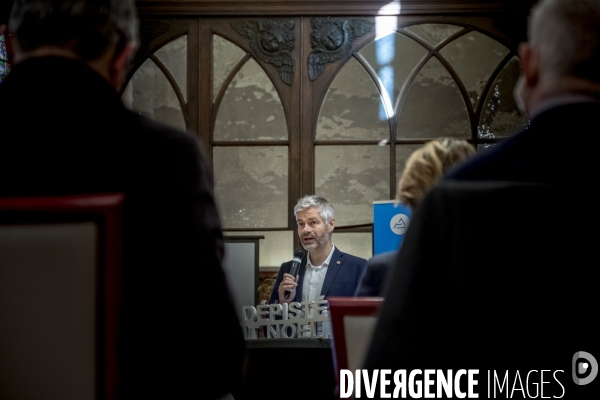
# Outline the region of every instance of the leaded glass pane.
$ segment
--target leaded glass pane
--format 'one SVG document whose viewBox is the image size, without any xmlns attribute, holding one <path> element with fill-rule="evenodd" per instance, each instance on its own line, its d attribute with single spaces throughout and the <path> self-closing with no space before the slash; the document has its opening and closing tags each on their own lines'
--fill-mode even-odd
<svg viewBox="0 0 600 400">
<path fill-rule="evenodd" d="M 213 35 L 213 45 L 212 49 L 213 55 L 213 82 L 212 95 L 213 103 L 216 98 L 223 82 L 235 66 L 246 53 L 240 48 L 234 44 L 218 35 Z"/>
<path fill-rule="evenodd" d="M 127 86 L 122 96 L 122 100 L 126 107 L 159 122 L 166 124 L 184 131 L 186 127 L 181 106 L 174 90 L 170 83 L 162 72 L 151 59 L 147 59 L 134 74 Z"/>
<path fill-rule="evenodd" d="M 7 61 L 7 55 L 5 43 L 4 35 L 0 35 L 0 83 L 7 76 L 10 71 L 10 67 Z"/>
<path fill-rule="evenodd" d="M 390 135 L 389 123 L 380 94 L 373 80 L 362 65 L 356 59 L 351 58 L 337 75 L 329 88 L 321 108 L 316 129 L 316 140 L 322 140 L 326 139 L 333 140 L 360 139 L 388 139 Z M 388 98 L 386 102 L 391 113 L 391 103 Z"/>
<path fill-rule="evenodd" d="M 479 32 L 473 31 L 458 38 L 443 48 L 440 52 L 452 66 L 459 76 L 469 95 L 471 102 L 475 106 L 480 97 L 485 86 L 501 60 L 508 54 L 509 50 L 505 46 L 493 39 Z"/>
<path fill-rule="evenodd" d="M 405 101 L 400 113 L 397 134 L 397 138 L 430 139 L 445 136 L 459 138 L 470 138 L 470 128 L 468 112 L 460 91 L 455 81 L 443 65 L 436 58 L 432 57 L 418 74 L 410 87 Z"/>
<path fill-rule="evenodd" d="M 369 260 L 373 255 L 373 244 L 372 233 L 368 232 L 348 233 L 340 233 L 335 231 L 332 237 L 332 242 L 340 251 Z"/>
<path fill-rule="evenodd" d="M 526 127 L 528 123 L 528 118 L 518 110 L 513 94 L 514 88 L 520 72 L 520 62 L 515 55 L 505 66 L 498 75 L 491 87 L 485 100 L 484 107 L 481 114 L 481 119 L 478 128 L 478 134 L 480 138 L 493 138 L 509 136 Z"/>
<path fill-rule="evenodd" d="M 187 34 L 170 42 L 157 51 L 155 53 L 156 57 L 165 65 L 177 83 L 179 89 L 182 93 L 184 98 L 187 98 Z"/>
<path fill-rule="evenodd" d="M 348 145 L 344 146 L 315 146 L 315 193 L 328 199 L 332 202 L 335 212 L 337 226 L 344 226 L 362 224 L 368 224 L 373 222 L 373 201 L 380 200 L 388 200 L 390 195 L 389 168 L 390 158 L 389 147 L 373 145 Z"/>
<path fill-rule="evenodd" d="M 0 35 L 0 61 L 6 61 L 7 59 L 6 47 L 5 42 L 4 35 Z"/>
<path fill-rule="evenodd" d="M 391 99 L 392 104 L 396 104 L 399 95 L 407 79 L 418 63 L 427 55 L 428 51 L 421 45 L 414 40 L 402 34 L 393 33 L 377 40 L 364 47 L 359 53 L 370 65 L 377 73 L 382 83 Z"/>
<path fill-rule="evenodd" d="M 278 94 L 269 78 L 257 62 L 253 59 L 249 59 L 232 80 L 226 91 L 219 107 L 214 130 L 214 141 L 287 140 L 288 136 L 285 114 Z"/>
<path fill-rule="evenodd" d="M 421 24 L 407 27 L 405 29 L 413 33 L 430 44 L 434 47 L 454 34 L 464 28 L 463 27 L 447 24 Z"/>
<path fill-rule="evenodd" d="M 288 214 L 293 211 L 288 209 L 288 146 L 272 146 L 230 147 L 214 146 L 213 152 L 215 191 L 215 197 L 220 210 L 224 229 L 245 228 L 288 228 Z"/>
<path fill-rule="evenodd" d="M 296 231 L 291 231 L 245 231 L 241 232 L 237 231 L 233 232 L 225 232 L 225 236 L 253 236 L 255 235 L 264 236 L 264 239 L 259 239 L 259 267 L 279 267 L 283 263 L 291 260 L 293 255 L 293 237 L 297 234 Z"/>
</svg>

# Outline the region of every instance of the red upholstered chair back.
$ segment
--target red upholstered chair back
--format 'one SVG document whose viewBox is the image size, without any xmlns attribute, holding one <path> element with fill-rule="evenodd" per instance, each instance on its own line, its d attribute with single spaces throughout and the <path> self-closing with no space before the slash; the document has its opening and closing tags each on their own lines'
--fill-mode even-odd
<svg viewBox="0 0 600 400">
<path fill-rule="evenodd" d="M 339 397 L 340 370 L 347 369 L 353 372 L 357 369 L 362 368 L 362 363 L 371 339 L 371 335 L 376 323 L 380 307 L 384 299 L 380 297 L 329 297 L 328 300 L 331 318 L 333 337 L 332 343 L 333 347 L 334 366 L 337 385 L 336 393 Z"/>
<path fill-rule="evenodd" d="M 0 398 L 8 400 L 35 399 L 111 400 L 115 398 L 117 387 L 117 350 L 122 252 L 122 208 L 124 195 L 120 193 L 87 195 L 15 198 L 0 198 Z"/>
</svg>

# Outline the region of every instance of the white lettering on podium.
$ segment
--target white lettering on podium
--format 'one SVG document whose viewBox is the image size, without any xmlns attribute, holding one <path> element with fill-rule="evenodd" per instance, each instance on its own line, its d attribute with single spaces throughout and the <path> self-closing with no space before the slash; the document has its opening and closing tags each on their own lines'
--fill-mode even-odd
<svg viewBox="0 0 600 400">
<path fill-rule="evenodd" d="M 242 309 L 242 314 L 244 318 L 244 334 L 246 339 L 258 339 L 258 335 L 259 329 L 266 329 L 266 338 L 292 338 L 305 337 L 320 338 L 321 336 L 316 334 L 316 326 L 318 322 L 329 321 L 329 316 L 321 314 L 327 308 L 328 303 L 322 295 L 315 301 L 308 301 L 277 304 L 267 304 L 263 299 L 263 304 L 255 306 L 244 306 Z"/>
</svg>

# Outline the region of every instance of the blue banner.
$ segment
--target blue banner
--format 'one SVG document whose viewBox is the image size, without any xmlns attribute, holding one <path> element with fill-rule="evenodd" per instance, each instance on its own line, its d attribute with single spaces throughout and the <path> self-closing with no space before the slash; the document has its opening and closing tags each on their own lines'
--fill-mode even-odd
<svg viewBox="0 0 600 400">
<path fill-rule="evenodd" d="M 394 200 L 386 201 L 373 201 L 374 218 L 373 239 L 373 255 L 385 252 L 398 249 L 410 222 L 411 213 L 410 208 L 398 203 Z"/>
</svg>

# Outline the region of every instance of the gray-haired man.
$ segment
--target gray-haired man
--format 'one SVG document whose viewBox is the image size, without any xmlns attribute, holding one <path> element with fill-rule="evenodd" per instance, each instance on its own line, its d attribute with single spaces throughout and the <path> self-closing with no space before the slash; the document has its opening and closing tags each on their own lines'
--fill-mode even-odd
<svg viewBox="0 0 600 400">
<path fill-rule="evenodd" d="M 322 295 L 326 298 L 330 296 L 353 296 L 355 290 L 359 280 L 367 264 L 367 260 L 342 252 L 334 246 L 331 240 L 335 225 L 334 211 L 332 205 L 325 198 L 313 195 L 301 197 L 294 208 L 297 224 L 298 233 L 302 246 L 308 252 L 302 259 L 298 273 L 295 277 L 289 273 L 292 266 L 292 261 L 283 263 L 280 268 L 269 303 L 284 303 L 308 301 L 315 301 Z M 289 298 L 285 298 L 286 290 L 291 291 Z"/>
</svg>

